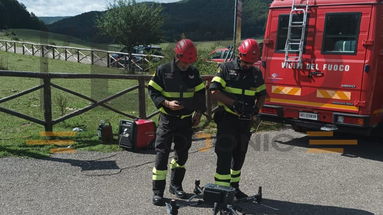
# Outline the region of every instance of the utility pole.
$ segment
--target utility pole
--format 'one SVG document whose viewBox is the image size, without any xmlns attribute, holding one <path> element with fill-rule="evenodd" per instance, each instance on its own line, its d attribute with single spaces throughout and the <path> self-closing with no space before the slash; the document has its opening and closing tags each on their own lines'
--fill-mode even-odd
<svg viewBox="0 0 383 215">
<path fill-rule="evenodd" d="M 237 42 L 241 41 L 241 30 L 242 16 L 243 0 L 233 0 L 235 1 L 234 12 L 233 39 L 232 53 L 232 57 L 230 57 L 234 59 Z"/>
</svg>

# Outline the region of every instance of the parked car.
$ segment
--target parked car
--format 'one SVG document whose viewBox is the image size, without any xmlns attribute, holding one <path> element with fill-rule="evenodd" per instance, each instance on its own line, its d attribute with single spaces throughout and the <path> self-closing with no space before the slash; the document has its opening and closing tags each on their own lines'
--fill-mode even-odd
<svg viewBox="0 0 383 215">
<path fill-rule="evenodd" d="M 150 55 L 163 56 L 162 52 L 162 48 L 160 46 L 150 45 L 145 46 L 143 45 L 138 45 L 140 46 L 135 46 L 133 49 L 133 61 L 138 64 L 144 59 L 142 55 Z M 117 53 L 111 54 L 110 63 L 111 67 L 123 67 L 123 65 L 125 65 L 129 63 L 128 58 L 128 53 L 130 52 L 127 48 L 126 46 L 119 51 L 121 53 Z M 155 60 L 159 58 L 153 58 Z M 122 53 L 126 53 L 127 54 L 122 54 Z"/>
<path fill-rule="evenodd" d="M 231 55 L 232 57 L 232 52 L 230 48 L 230 47 L 226 48 L 220 48 L 216 49 L 211 52 L 210 51 L 209 57 L 207 61 L 212 62 L 221 63 L 232 60 Z M 260 68 L 262 62 L 260 60 L 253 64 L 257 67 Z M 262 50 L 262 47 L 263 43 L 260 43 L 260 50 Z"/>
<path fill-rule="evenodd" d="M 209 53 L 209 56 L 208 61 L 219 63 L 225 62 L 226 59 L 230 59 L 231 54 L 232 54 L 229 48 L 218 48 Z"/>
</svg>

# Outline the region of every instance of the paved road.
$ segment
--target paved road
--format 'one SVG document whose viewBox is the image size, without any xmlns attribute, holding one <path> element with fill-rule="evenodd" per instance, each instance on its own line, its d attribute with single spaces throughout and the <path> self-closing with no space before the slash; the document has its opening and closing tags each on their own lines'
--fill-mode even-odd
<svg viewBox="0 0 383 215">
<path fill-rule="evenodd" d="M 250 147 L 242 175 L 242 189 L 248 193 L 255 193 L 259 185 L 263 187 L 264 202 L 260 205 L 247 203 L 241 205 L 248 214 L 295 214 L 352 215 L 383 214 L 383 147 L 378 140 L 359 141 L 359 145 L 346 148 L 344 153 L 307 153 L 308 145 L 308 138 L 291 130 L 284 130 L 273 132 L 265 132 L 253 136 L 253 142 L 259 141 Z M 50 214 L 54 215 L 73 214 L 166 214 L 165 208 L 153 206 L 151 202 L 151 170 L 153 166 L 154 154 L 123 151 L 114 153 L 79 152 L 75 154 L 55 155 L 48 159 L 36 159 L 6 158 L 0 159 L 0 214 Z M 211 183 L 215 168 L 215 155 L 213 150 L 200 151 L 207 144 L 203 141 L 195 141 L 191 150 L 184 187 L 189 192 L 193 191 L 194 179 L 200 179 L 202 184 Z M 185 207 L 180 209 L 178 214 L 212 214 L 211 208 L 202 207 Z M 171 197 L 168 192 L 165 197 Z M 272 145 L 271 140 L 275 141 Z"/>
</svg>

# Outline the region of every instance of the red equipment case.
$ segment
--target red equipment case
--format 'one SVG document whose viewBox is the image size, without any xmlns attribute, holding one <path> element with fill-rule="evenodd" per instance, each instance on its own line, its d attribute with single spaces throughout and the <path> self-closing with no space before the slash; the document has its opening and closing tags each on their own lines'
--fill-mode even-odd
<svg viewBox="0 0 383 215">
<path fill-rule="evenodd" d="M 124 148 L 131 150 L 141 149 L 146 148 L 150 148 L 155 139 L 156 127 L 154 122 L 150 120 L 140 119 L 135 120 L 120 120 L 119 132 L 120 136 L 119 137 L 119 145 Z"/>
</svg>

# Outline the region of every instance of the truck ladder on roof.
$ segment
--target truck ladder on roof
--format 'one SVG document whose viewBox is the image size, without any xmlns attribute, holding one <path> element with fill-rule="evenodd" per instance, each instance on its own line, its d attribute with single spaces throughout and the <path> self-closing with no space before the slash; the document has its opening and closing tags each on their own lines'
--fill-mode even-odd
<svg viewBox="0 0 383 215">
<path fill-rule="evenodd" d="M 293 63 L 297 63 L 298 69 L 302 64 L 302 57 L 304 49 L 306 32 L 306 28 L 308 16 L 309 2 L 311 0 L 293 0 L 291 10 L 289 15 L 288 30 L 287 37 L 285 45 L 285 64 Z M 301 39 L 292 38 L 292 29 L 294 28 L 301 29 Z M 292 49 L 292 46 L 297 46 L 298 44 L 298 49 Z M 300 1 L 301 3 L 297 5 L 296 1 Z M 297 18 L 293 19 L 294 15 Z M 301 14 L 303 16 L 296 16 Z"/>
</svg>

